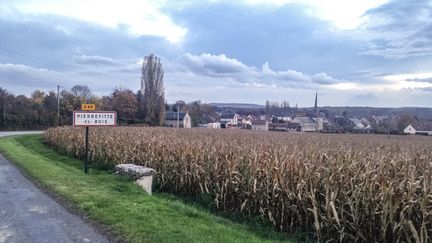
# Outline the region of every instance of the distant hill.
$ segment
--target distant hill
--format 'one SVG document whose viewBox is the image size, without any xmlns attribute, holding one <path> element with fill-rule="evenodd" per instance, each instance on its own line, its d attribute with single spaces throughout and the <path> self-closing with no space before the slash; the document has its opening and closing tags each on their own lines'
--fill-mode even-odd
<svg viewBox="0 0 432 243">
<path fill-rule="evenodd" d="M 331 106 L 324 106 L 318 108 L 322 111 L 326 111 L 327 114 L 332 117 L 341 115 L 345 112 L 351 117 L 368 117 L 373 115 L 376 116 L 384 116 L 397 115 L 395 116 L 408 115 L 413 116 L 422 119 L 432 119 L 432 108 L 422 107 L 410 107 L 390 108 L 382 107 L 384 108 L 372 107 L 361 107 L 339 106 L 335 107 Z M 262 112 L 265 107 L 264 105 L 253 104 L 247 103 L 210 103 L 210 105 L 215 106 L 219 110 L 229 110 L 232 112 L 240 112 L 244 113 L 245 111 L 254 112 Z M 303 107 L 297 109 L 302 110 L 310 109 L 313 107 Z"/>
<path fill-rule="evenodd" d="M 328 111 L 329 116 L 335 116 L 342 115 L 343 112 L 348 112 L 348 115 L 354 117 L 361 117 L 373 115 L 377 116 L 381 116 L 398 115 L 396 116 L 405 115 L 409 115 L 425 119 L 432 119 L 432 108 L 418 107 L 412 107 L 390 108 L 363 107 L 334 107 L 326 106 L 324 107 L 320 107 L 320 110 Z"/>
</svg>

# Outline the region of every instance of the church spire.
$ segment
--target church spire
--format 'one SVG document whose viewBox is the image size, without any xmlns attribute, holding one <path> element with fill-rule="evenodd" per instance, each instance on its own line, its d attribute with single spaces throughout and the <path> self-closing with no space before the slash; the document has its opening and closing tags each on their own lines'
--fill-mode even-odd
<svg viewBox="0 0 432 243">
<path fill-rule="evenodd" d="M 319 112 L 320 114 L 318 107 L 318 93 L 316 92 L 315 98 L 315 102 L 313 112 L 313 116 L 318 117 L 319 117 Z"/>
<path fill-rule="evenodd" d="M 316 111 L 318 109 L 317 96 L 317 91 L 316 94 L 315 99 L 314 110 Z"/>
</svg>

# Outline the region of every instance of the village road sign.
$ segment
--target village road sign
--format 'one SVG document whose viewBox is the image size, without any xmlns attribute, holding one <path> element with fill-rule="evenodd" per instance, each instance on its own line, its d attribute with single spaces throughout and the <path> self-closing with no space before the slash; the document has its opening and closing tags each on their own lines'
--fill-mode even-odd
<svg viewBox="0 0 432 243">
<path fill-rule="evenodd" d="M 96 112 L 88 111 L 74 111 L 73 116 L 73 126 L 82 126 L 86 127 L 91 126 L 116 126 L 117 120 L 117 113 L 113 111 L 100 111 Z"/>
<path fill-rule="evenodd" d="M 81 110 L 88 111 L 92 111 L 96 110 L 96 105 L 94 104 L 81 104 Z"/>
</svg>

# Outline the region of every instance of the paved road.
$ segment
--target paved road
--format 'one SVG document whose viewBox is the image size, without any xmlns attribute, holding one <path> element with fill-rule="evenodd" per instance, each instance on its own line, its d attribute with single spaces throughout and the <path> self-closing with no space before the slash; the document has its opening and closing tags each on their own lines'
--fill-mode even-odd
<svg viewBox="0 0 432 243">
<path fill-rule="evenodd" d="M 106 238 L 77 216 L 70 213 L 51 198 L 38 189 L 35 185 L 23 176 L 10 162 L 0 155 L 0 243 L 7 242 L 57 242 L 109 242 Z M 0 132 L 0 137 L 14 135 L 23 134 L 22 132 Z"/>
</svg>

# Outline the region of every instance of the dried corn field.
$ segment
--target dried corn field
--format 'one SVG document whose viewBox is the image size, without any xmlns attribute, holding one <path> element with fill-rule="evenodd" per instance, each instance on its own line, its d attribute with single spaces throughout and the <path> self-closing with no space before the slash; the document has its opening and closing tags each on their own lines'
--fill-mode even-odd
<svg viewBox="0 0 432 243">
<path fill-rule="evenodd" d="M 224 212 L 241 212 L 247 215 L 260 215 L 281 231 L 292 232 L 297 230 L 314 232 L 317 239 L 350 242 L 432 242 L 432 139 L 428 137 L 395 136 L 389 139 L 385 136 L 371 135 L 340 135 L 275 133 L 267 132 L 184 129 L 119 127 L 115 128 L 92 128 L 90 138 L 91 160 L 100 165 L 110 167 L 118 163 L 133 163 L 154 168 L 158 171 L 156 179 L 162 191 L 193 195 L 205 194 L 213 199 L 218 209 Z M 84 132 L 82 128 L 57 128 L 48 130 L 44 136 L 44 141 L 58 150 L 79 157 L 84 157 Z"/>
</svg>

